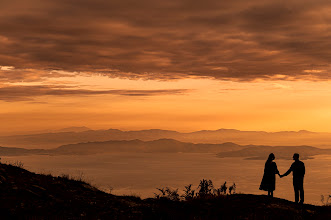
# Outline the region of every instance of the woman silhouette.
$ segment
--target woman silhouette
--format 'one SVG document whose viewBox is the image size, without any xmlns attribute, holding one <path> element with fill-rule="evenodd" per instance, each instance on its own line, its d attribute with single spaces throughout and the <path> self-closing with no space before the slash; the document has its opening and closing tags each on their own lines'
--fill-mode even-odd
<svg viewBox="0 0 331 220">
<path fill-rule="evenodd" d="M 277 174 L 280 176 L 276 163 L 272 161 L 276 158 L 275 157 L 273 153 L 271 153 L 268 158 L 265 164 L 264 173 L 260 186 L 260 190 L 268 191 L 268 196 L 274 197 L 273 196 L 273 192 L 275 189 L 275 174 Z"/>
</svg>

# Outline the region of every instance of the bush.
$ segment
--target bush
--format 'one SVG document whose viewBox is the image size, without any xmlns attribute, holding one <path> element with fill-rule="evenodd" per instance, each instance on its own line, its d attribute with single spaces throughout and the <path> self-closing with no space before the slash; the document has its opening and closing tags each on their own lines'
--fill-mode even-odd
<svg viewBox="0 0 331 220">
<path fill-rule="evenodd" d="M 169 189 L 171 188 L 166 187 L 164 188 L 156 188 L 162 193 L 160 194 L 154 193 L 156 198 L 159 199 L 164 198 L 174 201 L 179 201 L 180 199 L 180 197 L 178 193 L 178 189 L 174 190 Z"/>
<path fill-rule="evenodd" d="M 24 163 L 20 161 L 8 162 L 6 160 L 5 164 L 11 165 L 16 167 L 21 168 L 23 169 L 24 167 Z"/>
<path fill-rule="evenodd" d="M 200 181 L 200 185 L 199 183 L 198 190 L 199 190 L 197 194 L 196 195 L 200 197 L 205 197 L 209 195 L 213 195 L 214 189 L 214 188 L 213 184 L 211 180 L 207 180 L 203 179 L 201 180 Z"/>
<path fill-rule="evenodd" d="M 234 182 L 233 185 L 229 187 L 229 192 L 230 196 L 231 194 L 235 194 L 236 190 L 236 185 Z"/>
<path fill-rule="evenodd" d="M 192 190 L 192 184 L 188 184 L 190 185 L 185 186 L 184 195 L 180 196 L 182 197 L 186 200 L 189 200 L 194 198 L 194 196 L 195 190 Z"/>
<path fill-rule="evenodd" d="M 157 188 L 157 191 L 158 189 L 160 193 L 153 193 L 155 194 L 155 198 L 158 199 L 165 198 L 174 201 L 179 201 L 181 197 L 182 198 L 187 201 L 187 200 L 191 200 L 197 198 L 207 198 L 223 196 L 228 195 L 235 194 L 236 188 L 236 184 L 234 183 L 229 187 L 227 186 L 227 182 L 224 182 L 224 184 L 220 186 L 220 188 L 215 189 L 212 180 L 202 179 L 199 185 L 196 190 L 192 190 L 192 184 L 185 186 L 184 192 L 183 196 L 178 194 L 178 189 L 174 190 L 172 190 L 168 187 L 162 188 Z M 227 192 L 228 189 L 228 194 Z"/>
<path fill-rule="evenodd" d="M 321 195 L 321 201 L 323 205 L 327 206 L 331 206 L 331 201 L 330 203 L 331 197 L 331 195 L 327 196 L 326 200 L 324 196 L 325 195 Z"/>
</svg>

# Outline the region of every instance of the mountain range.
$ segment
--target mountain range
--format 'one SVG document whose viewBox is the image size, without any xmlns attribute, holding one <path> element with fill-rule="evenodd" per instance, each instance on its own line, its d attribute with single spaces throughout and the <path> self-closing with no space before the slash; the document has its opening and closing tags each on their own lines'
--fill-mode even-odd
<svg viewBox="0 0 331 220">
<path fill-rule="evenodd" d="M 113 140 L 131 140 L 138 139 L 144 141 L 151 141 L 161 139 L 173 139 L 184 142 L 216 144 L 227 142 L 232 142 L 243 145 L 275 145 L 279 146 L 300 145 L 310 145 L 325 148 L 331 148 L 331 133 L 303 131 L 287 131 L 275 132 L 253 131 L 243 131 L 232 129 L 204 130 L 186 133 L 168 130 L 152 129 L 148 130 L 128 131 L 122 131 L 117 129 L 101 130 L 90 130 L 85 127 L 75 127 L 72 128 L 57 130 L 50 132 L 35 134 L 16 135 L 6 136 L 0 136 L 0 146 L 28 148 L 38 148 L 49 149 L 64 145 L 86 142 L 106 141 Z"/>
<path fill-rule="evenodd" d="M 28 149 L 22 148 L 0 147 L 0 156 L 10 156 L 33 155 L 87 155 L 98 154 L 121 153 L 201 153 L 212 153 L 219 157 L 241 157 L 249 159 L 265 160 L 272 151 L 278 159 L 291 159 L 293 153 L 299 153 L 302 160 L 313 158 L 313 156 L 323 154 L 331 155 L 331 149 L 322 149 L 310 146 L 276 146 L 254 145 L 239 145 L 234 143 L 228 142 L 220 144 L 198 144 L 182 142 L 172 139 L 162 139 L 150 141 L 143 141 L 135 139 L 137 140 L 116 140 L 100 142 L 90 142 L 74 144 L 63 145 L 59 147 L 50 149 Z"/>
</svg>

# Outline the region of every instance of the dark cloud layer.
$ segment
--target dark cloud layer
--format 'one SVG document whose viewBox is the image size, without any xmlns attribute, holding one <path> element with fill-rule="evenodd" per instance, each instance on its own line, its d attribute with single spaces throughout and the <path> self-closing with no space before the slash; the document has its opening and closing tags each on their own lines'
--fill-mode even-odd
<svg viewBox="0 0 331 220">
<path fill-rule="evenodd" d="M 331 2 L 326 0 L 252 1 L 235 0 L 231 1 L 207 0 L 203 1 L 191 0 L 111 0 L 59 0 L 55 1 L 47 0 L 6 0 L 0 2 L 0 66 L 14 66 L 18 69 L 29 69 L 40 70 L 59 69 L 71 71 L 97 72 L 114 76 L 129 77 L 141 77 L 155 79 L 169 79 L 196 76 L 207 76 L 221 79 L 246 80 L 278 78 L 285 79 L 307 78 L 314 79 L 328 79 L 331 75 Z"/>
<path fill-rule="evenodd" d="M 72 88 L 63 86 L 8 86 L 6 87 L 0 87 L 0 100 L 12 102 L 10 101 L 28 101 L 32 100 L 37 97 L 44 96 L 68 96 L 73 97 L 77 96 L 82 97 L 82 96 L 101 95 L 109 94 L 109 95 L 132 96 L 152 96 L 165 95 L 182 94 L 188 91 L 184 89 L 154 90 L 92 90 Z"/>
</svg>

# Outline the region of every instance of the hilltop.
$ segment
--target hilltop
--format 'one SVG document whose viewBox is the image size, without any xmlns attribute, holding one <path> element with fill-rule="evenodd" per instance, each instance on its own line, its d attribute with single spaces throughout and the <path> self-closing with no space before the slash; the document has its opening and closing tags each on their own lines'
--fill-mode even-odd
<svg viewBox="0 0 331 220">
<path fill-rule="evenodd" d="M 67 176 L 56 177 L 49 175 L 36 174 L 16 166 L 0 164 L 0 188 L 1 192 L 0 201 L 0 207 L 1 219 L 113 219 L 285 219 L 331 219 L 331 207 L 326 206 L 298 205 L 286 200 L 275 198 L 269 198 L 265 196 L 238 194 L 206 198 L 198 198 L 186 201 L 174 201 L 164 198 L 159 199 L 151 198 L 142 200 L 138 197 L 132 196 L 117 196 L 105 193 L 79 179 L 72 179 Z"/>
</svg>

